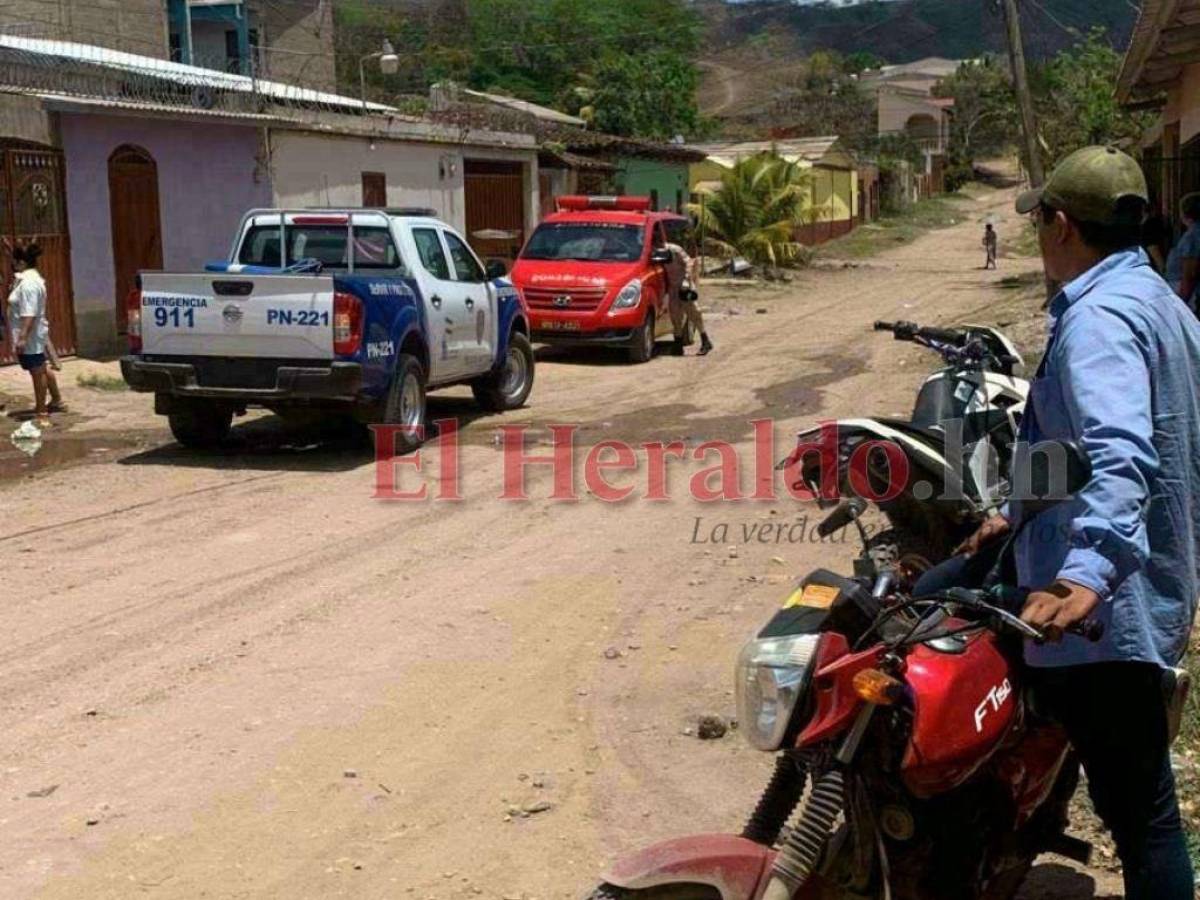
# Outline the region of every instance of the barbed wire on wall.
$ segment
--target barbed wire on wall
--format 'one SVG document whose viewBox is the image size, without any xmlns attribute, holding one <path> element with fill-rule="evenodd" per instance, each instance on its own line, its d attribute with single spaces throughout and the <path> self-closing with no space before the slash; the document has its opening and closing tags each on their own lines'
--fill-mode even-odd
<svg viewBox="0 0 1200 900">
<path fill-rule="evenodd" d="M 332 91 L 332 78 L 308 58 L 317 54 L 280 53 L 264 48 L 254 48 L 250 60 L 231 58 L 225 54 L 195 55 L 190 65 L 85 45 L 19 35 L 0 33 L 0 87 L 33 93 L 178 107 L 206 111 L 266 114 L 291 110 L 317 110 L 351 114 L 392 114 L 392 108 L 377 104 L 363 105 L 361 98 L 340 96 Z M 313 67 L 322 70 L 315 84 L 307 86 Z M 275 77 L 262 77 L 263 69 Z"/>
</svg>

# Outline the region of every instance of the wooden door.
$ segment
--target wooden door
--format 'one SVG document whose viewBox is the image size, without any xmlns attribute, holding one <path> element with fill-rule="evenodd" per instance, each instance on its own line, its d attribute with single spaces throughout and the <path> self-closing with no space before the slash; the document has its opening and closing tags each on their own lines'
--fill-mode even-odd
<svg viewBox="0 0 1200 900">
<path fill-rule="evenodd" d="M 382 209 L 387 207 L 387 189 L 386 174 L 378 172 L 362 172 L 362 180 L 363 208 L 377 208 Z"/>
<path fill-rule="evenodd" d="M 135 288 L 138 272 L 145 270 L 162 270 L 163 254 L 157 168 L 154 158 L 141 147 L 125 146 L 114 151 L 109 161 L 109 179 L 115 285 L 116 320 L 119 333 L 126 333 L 125 301 Z"/>
</svg>

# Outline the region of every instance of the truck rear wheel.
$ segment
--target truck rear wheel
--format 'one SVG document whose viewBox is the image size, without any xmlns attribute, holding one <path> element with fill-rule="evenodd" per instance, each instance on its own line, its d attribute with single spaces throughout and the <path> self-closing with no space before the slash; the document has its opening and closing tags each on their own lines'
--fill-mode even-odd
<svg viewBox="0 0 1200 900">
<path fill-rule="evenodd" d="M 472 390 L 476 400 L 483 409 L 490 412 L 501 412 L 519 408 L 524 405 L 534 387 L 535 361 L 532 345 L 522 333 L 514 332 L 511 336 L 504 364 L 500 369 L 472 382 Z"/>
<path fill-rule="evenodd" d="M 402 427 L 394 436 L 394 446 L 397 453 L 403 455 L 417 450 L 424 443 L 424 430 L 426 423 L 426 378 L 424 370 L 419 361 L 411 354 L 401 353 L 398 359 L 395 372 L 383 411 L 382 424 Z"/>
<path fill-rule="evenodd" d="M 219 448 L 226 441 L 232 426 L 233 412 L 231 408 L 210 402 L 184 402 L 176 401 L 168 415 L 168 421 L 172 434 L 181 445 L 190 449 L 202 449 L 207 450 Z"/>
<path fill-rule="evenodd" d="M 644 363 L 650 360 L 654 354 L 656 334 L 655 332 L 656 322 L 654 310 L 650 309 L 647 313 L 642 325 L 634 330 L 629 349 L 629 356 L 632 363 L 639 364 Z"/>
</svg>

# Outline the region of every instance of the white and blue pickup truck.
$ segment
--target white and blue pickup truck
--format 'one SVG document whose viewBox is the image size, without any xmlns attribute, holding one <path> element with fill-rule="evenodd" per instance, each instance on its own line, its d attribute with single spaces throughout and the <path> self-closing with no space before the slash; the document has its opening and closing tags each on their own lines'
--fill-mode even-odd
<svg viewBox="0 0 1200 900">
<path fill-rule="evenodd" d="M 203 274 L 144 273 L 127 303 L 130 354 L 121 361 L 123 377 L 133 390 L 155 394 L 156 413 L 167 416 L 175 438 L 187 447 L 214 448 L 225 442 L 234 418 L 250 408 L 266 408 L 286 417 L 298 410 L 351 413 L 359 422 L 405 426 L 396 435 L 396 450 L 407 453 L 419 446 L 425 422 L 427 390 L 468 383 L 480 405 L 491 412 L 522 407 L 532 390 L 535 372 L 528 317 L 521 297 L 497 262 L 485 268 L 461 236 L 427 210 L 320 210 L 253 210 L 243 218 L 228 262 L 209 265 Z"/>
</svg>

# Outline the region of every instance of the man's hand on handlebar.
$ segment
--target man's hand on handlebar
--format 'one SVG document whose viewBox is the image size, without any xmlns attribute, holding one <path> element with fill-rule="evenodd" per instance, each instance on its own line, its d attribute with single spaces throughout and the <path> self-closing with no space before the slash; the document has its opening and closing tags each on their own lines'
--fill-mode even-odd
<svg viewBox="0 0 1200 900">
<path fill-rule="evenodd" d="M 1095 591 L 1069 581 L 1059 580 L 1044 590 L 1032 592 L 1028 597 L 1021 617 L 1024 622 L 1042 630 L 1046 640 L 1054 642 L 1062 641 L 1063 634 L 1087 620 L 1101 602 L 1101 598 Z"/>
<path fill-rule="evenodd" d="M 1001 515 L 997 514 L 990 517 L 983 522 L 976 532 L 960 544 L 954 551 L 955 555 L 971 556 L 977 553 L 984 547 L 1005 536 L 1011 529 L 1010 523 Z"/>
</svg>

